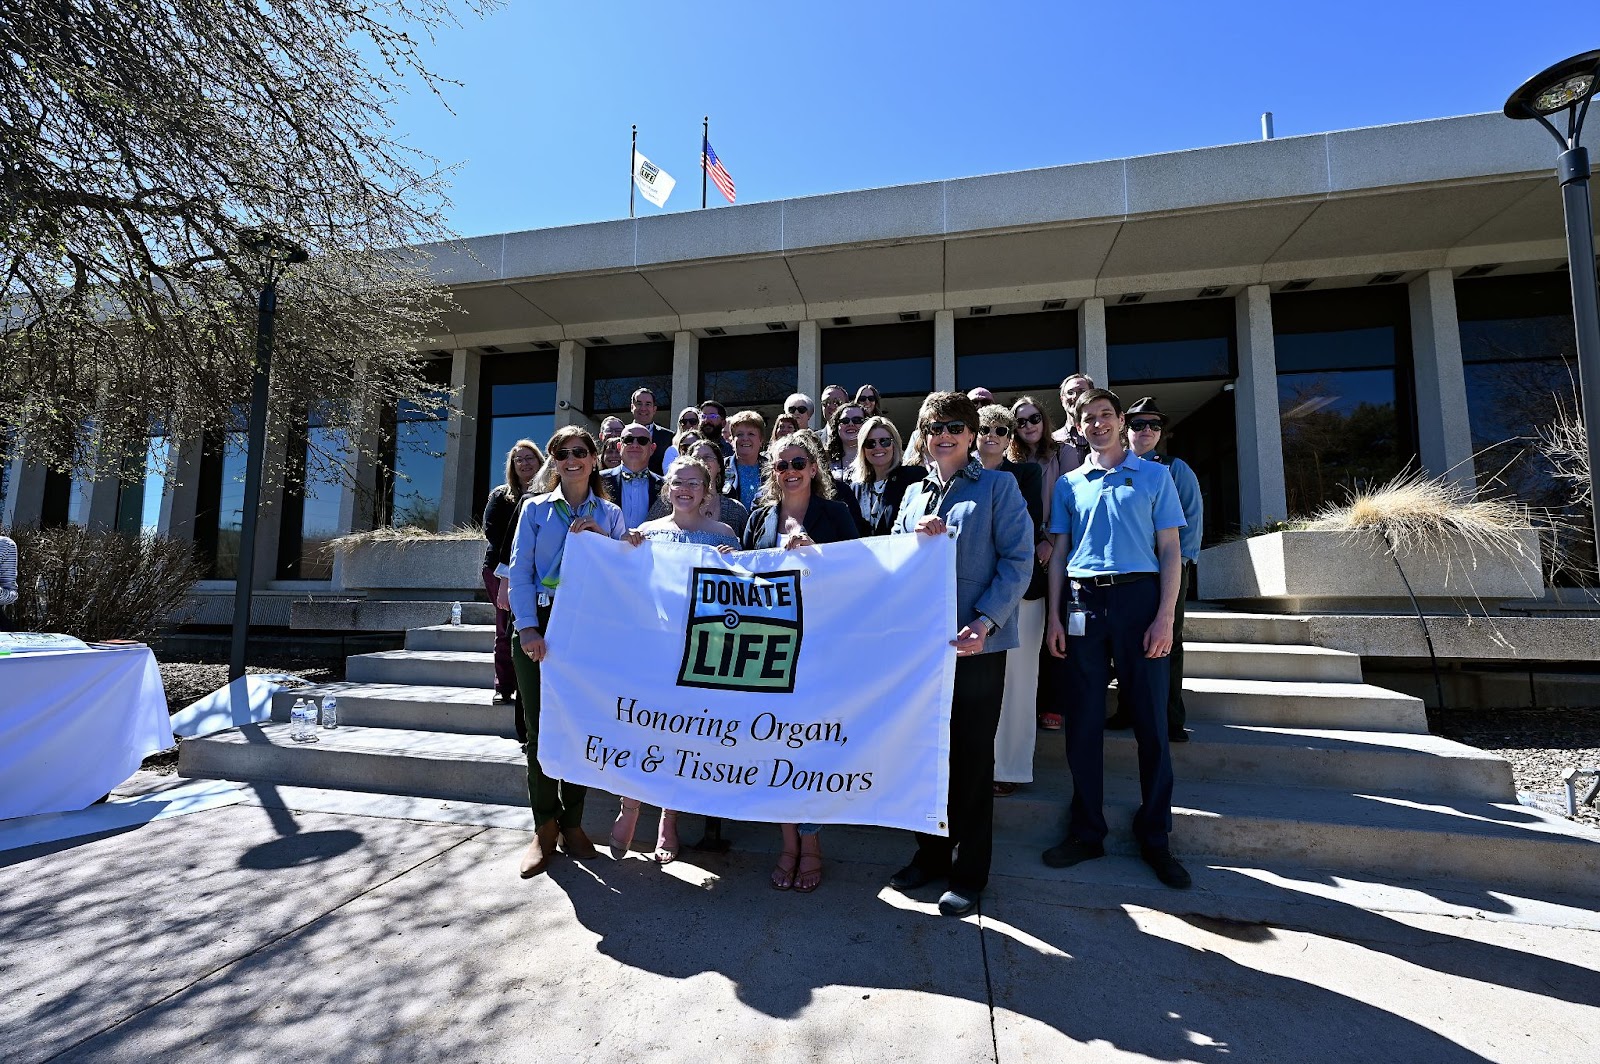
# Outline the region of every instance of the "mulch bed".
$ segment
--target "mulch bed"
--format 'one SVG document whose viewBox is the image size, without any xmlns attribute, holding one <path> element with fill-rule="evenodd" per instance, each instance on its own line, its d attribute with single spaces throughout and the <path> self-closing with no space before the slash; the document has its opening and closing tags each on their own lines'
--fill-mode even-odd
<svg viewBox="0 0 1600 1064">
<path fill-rule="evenodd" d="M 1437 735 L 1494 753 L 1511 762 L 1517 790 L 1561 799 L 1566 791 L 1560 775 L 1567 768 L 1600 766 L 1600 708 L 1504 708 L 1500 709 L 1429 711 L 1430 730 Z M 1595 806 L 1579 805 L 1577 820 L 1600 829 L 1600 802 Z"/>
</svg>

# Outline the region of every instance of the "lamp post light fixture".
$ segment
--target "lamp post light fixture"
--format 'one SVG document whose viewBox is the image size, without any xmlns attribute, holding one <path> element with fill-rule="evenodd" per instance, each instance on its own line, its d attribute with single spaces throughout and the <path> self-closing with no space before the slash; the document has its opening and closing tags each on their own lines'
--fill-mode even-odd
<svg viewBox="0 0 1600 1064">
<path fill-rule="evenodd" d="M 244 676 L 252 597 L 257 525 L 266 439 L 266 427 L 277 296 L 277 281 L 286 267 L 307 261 L 309 252 L 284 236 L 260 229 L 250 229 L 240 232 L 241 245 L 256 256 L 261 265 L 262 282 L 258 298 L 258 321 L 247 440 L 246 472 L 235 583 L 235 598 L 229 673 L 230 682 Z"/>
<path fill-rule="evenodd" d="M 1596 477 L 1600 475 L 1600 310 L 1597 306 L 1594 232 L 1589 189 L 1590 167 L 1588 152 L 1579 142 L 1591 101 L 1600 87 L 1600 49 L 1576 55 L 1552 66 L 1526 81 L 1507 99 L 1503 112 L 1510 119 L 1537 120 L 1551 133 L 1560 147 L 1556 168 L 1563 199 L 1579 373 L 1580 399 L 1589 457 L 1591 512 L 1597 558 L 1600 562 L 1600 491 L 1596 491 Z M 1550 119 L 1566 112 L 1565 133 Z"/>
</svg>

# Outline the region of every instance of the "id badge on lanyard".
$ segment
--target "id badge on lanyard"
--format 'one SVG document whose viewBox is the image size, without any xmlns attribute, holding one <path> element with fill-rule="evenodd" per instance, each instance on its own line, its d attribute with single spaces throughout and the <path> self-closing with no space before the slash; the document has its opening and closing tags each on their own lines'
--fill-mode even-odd
<svg viewBox="0 0 1600 1064">
<path fill-rule="evenodd" d="M 1070 582 L 1071 594 L 1072 598 L 1068 608 L 1067 623 L 1067 635 L 1080 637 L 1086 635 L 1086 623 L 1088 612 L 1079 601 L 1079 583 L 1075 580 Z"/>
</svg>

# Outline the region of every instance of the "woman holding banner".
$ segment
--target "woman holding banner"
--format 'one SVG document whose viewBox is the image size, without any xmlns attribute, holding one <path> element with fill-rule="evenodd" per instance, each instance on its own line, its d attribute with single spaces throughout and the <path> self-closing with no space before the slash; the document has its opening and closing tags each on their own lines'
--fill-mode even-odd
<svg viewBox="0 0 1600 1064">
<path fill-rule="evenodd" d="M 736 551 L 739 544 L 732 527 L 704 512 L 711 486 L 718 481 L 706 461 L 696 454 L 676 458 L 667 469 L 660 500 L 670 508 L 665 516 L 653 519 L 626 533 L 625 540 L 636 547 L 646 541 L 693 544 Z M 622 796 L 621 807 L 609 839 L 612 857 L 621 860 L 629 851 L 639 815 L 640 801 Z M 674 861 L 680 848 L 676 828 L 677 811 L 662 809 L 654 860 L 663 864 Z M 702 441 L 694 448 L 717 452 L 720 461 L 720 450 L 708 441 Z"/>
<path fill-rule="evenodd" d="M 764 497 L 770 501 L 757 506 L 744 530 L 742 547 L 746 550 L 782 548 L 789 549 L 858 538 L 856 523 L 847 506 L 833 500 L 834 486 L 816 435 L 807 431 L 775 439 L 768 450 L 768 477 Z M 770 877 L 773 888 L 808 893 L 816 890 L 822 882 L 822 856 L 820 848 L 820 825 L 783 823 L 781 856 Z"/>
<path fill-rule="evenodd" d="M 948 837 L 917 833 L 918 848 L 910 863 L 892 876 L 889 885 L 904 892 L 945 877 L 948 888 L 939 901 L 940 912 L 957 916 L 973 910 L 986 885 L 992 856 L 994 745 L 1002 701 L 1007 651 L 1018 646 L 1016 610 L 1029 582 L 1033 561 L 1033 526 L 1015 476 L 987 468 L 971 455 L 980 418 L 976 405 L 959 392 L 936 392 L 927 397 L 919 412 L 917 428 L 927 453 L 926 478 L 908 488 L 896 518 L 896 531 L 934 536 L 956 531 L 957 632 L 952 642 L 957 658 L 950 715 Z"/>
<path fill-rule="evenodd" d="M 580 860 L 597 856 L 581 825 L 587 787 L 548 778 L 539 765 L 540 664 L 549 653 L 544 632 L 559 585 L 567 536 L 591 530 L 618 540 L 626 532 L 621 510 L 605 498 L 596 443 L 586 430 L 571 426 L 557 430 L 547 443 L 547 462 L 517 518 L 507 569 L 509 606 L 514 618 L 513 659 L 526 722 L 529 800 L 537 830 L 520 863 L 520 874 L 525 880 L 545 872 L 559 840 L 565 852 Z"/>
</svg>

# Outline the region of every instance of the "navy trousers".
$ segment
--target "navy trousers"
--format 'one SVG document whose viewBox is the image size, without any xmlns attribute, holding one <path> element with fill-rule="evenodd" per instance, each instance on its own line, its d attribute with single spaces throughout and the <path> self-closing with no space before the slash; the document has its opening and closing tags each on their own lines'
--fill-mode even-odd
<svg viewBox="0 0 1600 1064">
<path fill-rule="evenodd" d="M 1104 722 L 1110 666 L 1114 661 L 1120 689 L 1125 687 L 1138 749 L 1142 802 L 1132 824 L 1135 837 L 1143 849 L 1167 849 L 1170 830 L 1173 778 L 1167 732 L 1168 660 L 1144 656 L 1143 637 L 1160 606 L 1160 580 L 1155 577 L 1104 587 L 1082 585 L 1078 601 L 1089 613 L 1084 636 L 1067 636 L 1065 738 L 1067 759 L 1074 786 L 1067 834 L 1088 843 L 1101 843 L 1109 832 L 1104 813 Z M 1065 629 L 1072 599 L 1064 588 L 1062 599 L 1062 624 Z"/>
</svg>

